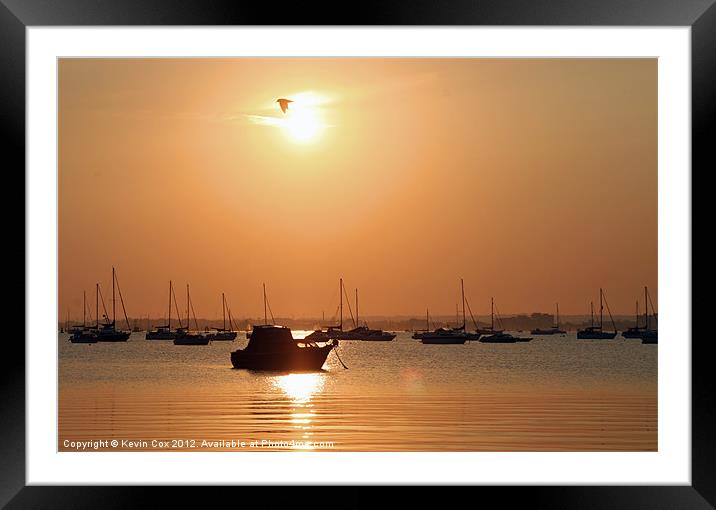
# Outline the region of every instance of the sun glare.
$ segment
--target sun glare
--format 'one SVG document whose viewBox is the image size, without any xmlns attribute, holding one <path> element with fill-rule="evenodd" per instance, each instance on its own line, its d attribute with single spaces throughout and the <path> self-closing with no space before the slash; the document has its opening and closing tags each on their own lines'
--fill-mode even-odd
<svg viewBox="0 0 716 510">
<path fill-rule="evenodd" d="M 321 126 L 316 114 L 309 109 L 302 109 L 290 113 L 285 123 L 285 128 L 291 138 L 297 141 L 302 142 L 310 141 L 317 137 L 319 130 Z"/>
<path fill-rule="evenodd" d="M 323 116 L 325 112 L 322 106 L 331 101 L 327 98 L 311 92 L 303 93 L 291 94 L 286 97 L 288 105 L 278 106 L 278 100 L 266 106 L 274 111 L 278 110 L 276 114 L 269 115 L 247 114 L 249 121 L 256 124 L 281 128 L 288 138 L 298 143 L 308 143 L 316 140 L 327 126 Z"/>
<path fill-rule="evenodd" d="M 321 118 L 320 105 L 326 102 L 325 99 L 311 92 L 305 92 L 289 96 L 292 100 L 286 113 L 283 125 L 286 132 L 290 138 L 297 142 L 304 143 L 317 139 L 325 125 Z"/>
<path fill-rule="evenodd" d="M 275 383 L 289 398 L 298 403 L 304 403 L 310 401 L 313 394 L 320 391 L 323 385 L 323 380 L 319 374 L 303 373 L 295 373 L 277 377 Z"/>
</svg>

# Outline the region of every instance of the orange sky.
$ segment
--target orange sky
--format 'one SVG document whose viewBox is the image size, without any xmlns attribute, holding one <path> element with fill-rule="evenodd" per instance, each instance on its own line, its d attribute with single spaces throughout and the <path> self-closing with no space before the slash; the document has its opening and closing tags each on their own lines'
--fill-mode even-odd
<svg viewBox="0 0 716 510">
<path fill-rule="evenodd" d="M 337 279 L 343 275 L 349 291 L 360 288 L 361 315 L 423 314 L 427 305 L 433 314 L 453 314 L 463 276 L 473 313 L 486 314 L 493 294 L 502 314 L 552 310 L 558 300 L 562 314 L 584 314 L 603 285 L 613 312 L 631 314 L 645 284 L 657 303 L 657 60 L 375 59 L 268 59 L 140 60 L 62 59 L 59 64 L 59 316 L 81 317 L 82 290 L 93 296 L 96 280 L 110 294 L 111 266 L 115 265 L 130 316 L 165 316 L 168 279 L 175 280 L 181 309 L 185 283 L 190 283 L 197 317 L 220 317 L 222 291 L 226 292 L 234 317 L 263 315 L 261 283 L 265 281 L 275 316 L 330 316 L 337 305 Z M 298 123 L 298 131 L 279 125 L 302 114 L 309 114 L 308 126 Z M 274 102 L 279 96 L 297 100 L 284 115 Z"/>
</svg>

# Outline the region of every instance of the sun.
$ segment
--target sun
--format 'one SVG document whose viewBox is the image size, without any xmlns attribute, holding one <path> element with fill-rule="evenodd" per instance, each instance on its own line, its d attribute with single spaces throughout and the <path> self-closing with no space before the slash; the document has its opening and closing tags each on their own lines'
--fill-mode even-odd
<svg viewBox="0 0 716 510">
<path fill-rule="evenodd" d="M 321 116 L 320 106 L 325 102 L 325 99 L 313 93 L 307 92 L 297 94 L 290 96 L 292 100 L 286 113 L 283 125 L 285 131 L 292 140 L 301 143 L 306 143 L 314 141 L 318 138 L 325 127 L 325 124 Z"/>
<path fill-rule="evenodd" d="M 285 124 L 285 128 L 290 137 L 297 142 L 308 142 L 316 139 L 319 133 L 321 125 L 316 113 L 308 109 L 301 109 L 288 114 Z"/>
</svg>

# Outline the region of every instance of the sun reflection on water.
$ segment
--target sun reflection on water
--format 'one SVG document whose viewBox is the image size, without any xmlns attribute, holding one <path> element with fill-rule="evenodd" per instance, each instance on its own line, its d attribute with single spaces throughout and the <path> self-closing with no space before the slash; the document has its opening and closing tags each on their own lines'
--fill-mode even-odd
<svg viewBox="0 0 716 510">
<path fill-rule="evenodd" d="M 302 442 L 309 441 L 312 435 L 313 422 L 315 418 L 315 411 L 312 409 L 313 405 L 311 401 L 313 397 L 323 389 L 324 382 L 324 378 L 322 374 L 312 373 L 295 373 L 276 377 L 274 383 L 292 402 L 293 406 L 288 420 L 300 435 L 298 437 Z M 296 449 L 314 449 L 310 444 L 303 443 L 294 447 Z"/>
<path fill-rule="evenodd" d="M 276 377 L 275 385 L 282 390 L 294 403 L 303 404 L 310 402 L 311 398 L 323 388 L 323 378 L 321 374 L 311 373 L 299 374 L 295 373 Z"/>
</svg>

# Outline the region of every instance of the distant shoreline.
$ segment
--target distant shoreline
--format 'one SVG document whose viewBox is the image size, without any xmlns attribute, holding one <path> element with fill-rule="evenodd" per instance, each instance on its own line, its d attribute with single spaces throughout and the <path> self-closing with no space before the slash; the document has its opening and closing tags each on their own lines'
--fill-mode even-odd
<svg viewBox="0 0 716 510">
<path fill-rule="evenodd" d="M 424 330 L 426 326 L 425 317 L 409 316 L 368 316 L 360 318 L 361 324 L 366 323 L 372 327 L 392 331 L 407 331 Z M 538 328 L 550 328 L 554 323 L 554 315 L 535 313 L 533 314 L 519 314 L 502 316 L 501 319 L 504 329 L 512 331 L 527 330 Z M 310 317 L 304 318 L 276 317 L 273 322 L 295 329 L 310 330 L 337 324 L 338 320 L 316 318 Z M 589 316 L 581 315 L 571 316 L 560 316 L 560 327 L 567 331 L 574 331 L 589 325 L 591 321 Z M 130 328 L 137 328 L 141 331 L 168 323 L 166 318 L 137 318 L 129 317 Z M 455 315 L 430 317 L 430 328 L 456 325 Z M 635 320 L 634 315 L 613 315 L 617 330 L 623 330 L 634 326 Z M 264 317 L 234 319 L 234 323 L 239 330 L 248 330 L 252 325 L 264 323 Z M 211 319 L 197 318 L 199 330 L 223 327 L 222 319 Z M 490 316 L 475 316 L 480 327 L 488 327 L 490 323 Z M 354 328 L 354 322 L 349 318 L 344 317 L 344 328 Z M 117 319 L 117 327 L 126 329 L 126 321 Z M 70 320 L 69 327 L 81 325 L 81 321 Z M 468 317 L 467 324 L 468 329 L 475 329 L 472 322 Z M 66 327 L 64 320 L 58 323 L 58 330 Z M 609 319 L 605 317 L 605 322 L 611 327 Z M 639 322 L 643 325 L 643 315 Z M 175 318 L 172 323 L 178 325 Z"/>
</svg>

